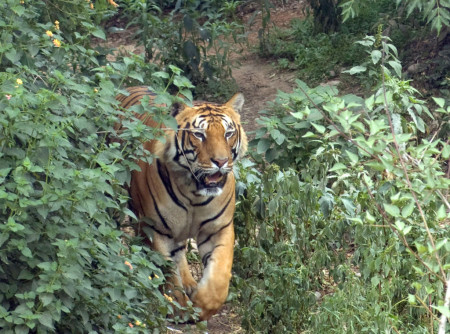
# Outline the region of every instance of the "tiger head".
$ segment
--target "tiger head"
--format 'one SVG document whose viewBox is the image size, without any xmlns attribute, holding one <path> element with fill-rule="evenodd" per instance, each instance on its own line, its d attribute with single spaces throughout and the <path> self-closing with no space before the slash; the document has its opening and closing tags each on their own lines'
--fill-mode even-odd
<svg viewBox="0 0 450 334">
<path fill-rule="evenodd" d="M 172 113 L 178 124 L 178 131 L 169 135 L 168 140 L 162 148 L 163 152 L 156 152 L 172 170 L 178 173 L 183 173 L 190 176 L 191 180 L 195 182 L 197 188 L 195 194 L 202 196 L 216 196 L 220 195 L 235 161 L 244 155 L 247 149 L 247 137 L 240 123 L 240 117 L 239 113 L 242 109 L 244 98 L 242 94 L 237 93 L 226 103 L 222 105 L 206 102 L 195 102 L 192 107 L 184 105 L 174 109 Z"/>
</svg>

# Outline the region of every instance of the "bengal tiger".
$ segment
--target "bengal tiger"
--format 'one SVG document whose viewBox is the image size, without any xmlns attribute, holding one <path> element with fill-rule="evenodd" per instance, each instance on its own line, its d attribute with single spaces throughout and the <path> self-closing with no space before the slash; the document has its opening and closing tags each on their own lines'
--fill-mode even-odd
<svg viewBox="0 0 450 334">
<path fill-rule="evenodd" d="M 240 121 L 240 114 L 245 100 L 241 93 L 236 93 L 225 105 L 201 101 L 194 102 L 192 107 L 185 105 L 173 109 L 171 115 L 177 120 L 178 130 L 165 130 L 166 142 L 154 140 L 144 142 L 144 148 L 157 156 L 151 164 L 138 160 L 140 171 L 133 171 L 129 190 L 133 209 L 140 222 L 140 232 L 146 227 L 153 231 L 151 237 L 143 233 L 152 248 L 158 251 L 176 264 L 174 273 L 169 279 L 173 296 L 183 306 L 190 299 L 195 307 L 202 308 L 198 319 L 206 320 L 216 313 L 227 298 L 233 258 L 234 235 L 233 218 L 235 207 L 235 178 L 232 170 L 235 162 L 244 155 L 247 149 L 247 138 Z M 191 275 L 186 257 L 186 247 L 188 238 L 195 238 L 203 266 L 203 275 L 198 284 Z M 156 95 L 145 86 L 127 88 L 129 95 L 117 95 L 121 108 L 127 108 L 140 103 L 141 97 L 148 96 L 152 99 Z M 161 127 L 147 115 L 140 117 L 148 127 Z"/>
</svg>

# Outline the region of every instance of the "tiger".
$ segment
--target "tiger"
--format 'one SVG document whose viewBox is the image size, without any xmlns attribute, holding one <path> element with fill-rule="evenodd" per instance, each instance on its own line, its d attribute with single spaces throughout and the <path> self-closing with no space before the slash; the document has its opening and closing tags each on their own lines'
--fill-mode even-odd
<svg viewBox="0 0 450 334">
<path fill-rule="evenodd" d="M 227 103 L 221 104 L 195 100 L 191 106 L 183 105 L 172 108 L 171 113 L 178 125 L 178 130 L 163 129 L 165 140 L 151 140 L 144 143 L 143 148 L 157 156 L 151 163 L 141 160 L 137 162 L 140 169 L 132 172 L 129 190 L 131 201 L 131 208 L 140 221 L 138 230 L 152 248 L 174 263 L 175 270 L 168 279 L 167 285 L 171 287 L 171 293 L 181 305 L 186 305 L 189 300 L 200 309 L 199 321 L 207 320 L 219 310 L 227 298 L 233 259 L 234 233 L 233 218 L 235 210 L 235 177 L 233 173 L 233 166 L 246 152 L 248 143 L 246 134 L 240 122 L 240 115 L 244 102 L 243 93 L 236 93 Z M 196 240 L 197 246 L 203 265 L 203 274 L 198 283 L 191 274 L 186 257 L 187 241 L 192 238 Z M 152 101 L 156 95 L 145 86 L 127 88 L 128 93 L 116 96 L 121 108 L 127 108 L 140 103 L 143 96 L 149 96 Z M 146 126 L 164 128 L 147 115 L 138 115 Z M 142 232 L 149 229 L 153 233 Z"/>
</svg>

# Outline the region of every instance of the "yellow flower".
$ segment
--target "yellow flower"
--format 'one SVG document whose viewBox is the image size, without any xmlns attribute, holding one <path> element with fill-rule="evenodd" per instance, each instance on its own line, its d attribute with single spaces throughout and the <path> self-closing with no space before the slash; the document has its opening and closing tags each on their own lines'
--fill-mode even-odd
<svg viewBox="0 0 450 334">
<path fill-rule="evenodd" d="M 61 46 L 61 42 L 57 39 L 55 39 L 54 38 L 53 43 L 55 47 L 60 47 Z"/>
<path fill-rule="evenodd" d="M 149 278 L 147 279 L 152 280 L 152 277 L 150 276 L 147 277 Z"/>
<path fill-rule="evenodd" d="M 164 293 L 164 297 L 170 302 L 174 301 L 173 300 L 173 298 Z"/>
<path fill-rule="evenodd" d="M 136 320 L 135 323 L 136 326 L 140 326 L 142 323 L 138 320 Z"/>
<path fill-rule="evenodd" d="M 154 276 L 157 280 L 159 277 L 159 276 L 155 274 Z"/>
<path fill-rule="evenodd" d="M 98 93 L 98 89 L 96 88 L 94 88 L 94 93 Z"/>
<path fill-rule="evenodd" d="M 129 261 L 125 261 L 124 264 L 130 268 L 130 270 L 133 270 L 133 267 Z"/>
<path fill-rule="evenodd" d="M 94 9 L 94 6 L 92 2 L 90 4 L 90 8 L 93 9 Z"/>
<path fill-rule="evenodd" d="M 49 30 L 46 31 L 47 36 L 52 37 L 53 35 L 53 33 Z"/>
<path fill-rule="evenodd" d="M 119 5 L 112 0 L 107 0 L 109 4 L 114 5 L 112 6 L 116 7 Z"/>
<path fill-rule="evenodd" d="M 19 77 L 16 81 L 16 82 L 18 85 L 22 85 L 23 83 L 23 82 Z"/>
<path fill-rule="evenodd" d="M 123 317 L 119 314 L 118 316 L 117 314 L 117 318 L 120 319 Z"/>
<path fill-rule="evenodd" d="M 53 23 L 55 24 L 55 28 L 56 30 L 60 30 L 59 23 L 59 21 L 57 20 Z"/>
</svg>

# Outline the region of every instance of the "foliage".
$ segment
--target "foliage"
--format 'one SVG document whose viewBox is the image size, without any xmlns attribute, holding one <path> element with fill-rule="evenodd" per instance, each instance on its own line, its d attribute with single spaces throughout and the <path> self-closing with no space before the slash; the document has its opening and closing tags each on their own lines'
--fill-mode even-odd
<svg viewBox="0 0 450 334">
<path fill-rule="evenodd" d="M 374 33 L 373 28 L 377 22 L 377 18 L 371 13 L 367 12 L 356 20 L 342 25 L 339 32 L 331 33 L 326 33 L 318 31 L 312 18 L 292 20 L 288 29 L 272 29 L 272 33 L 266 37 L 265 44 L 265 51 L 262 55 L 278 58 L 283 58 L 291 63 L 284 66 L 298 71 L 298 76 L 312 84 L 317 84 L 326 80 L 337 76 L 343 67 L 348 67 L 355 63 L 359 63 L 364 59 L 360 49 L 353 43 L 357 40 L 370 33 Z M 372 8 L 372 11 L 377 11 L 379 8 Z M 379 7 L 383 6 L 380 2 Z"/>
<path fill-rule="evenodd" d="M 315 27 L 321 31 L 326 32 L 336 31 L 340 24 L 340 7 L 338 6 L 339 0 L 308 0 L 308 5 L 312 8 L 314 15 Z"/>
<path fill-rule="evenodd" d="M 174 312 L 176 305 L 165 298 L 161 290 L 165 279 L 162 270 L 169 265 L 160 255 L 138 245 L 126 247 L 123 242 L 124 236 L 113 219 L 133 214 L 127 209 L 128 196 L 123 189 L 138 158 L 152 159 L 142 148 L 141 141 L 160 138 L 160 131 L 150 131 L 138 121 L 123 121 L 127 129 L 117 134 L 121 142 L 110 141 L 114 125 L 122 115 L 126 120 L 134 118 L 131 112 L 124 114 L 118 110 L 114 96 L 119 92 L 115 87 L 131 81 L 143 81 L 141 73 L 149 70 L 143 59 L 136 56 L 100 67 L 97 52 L 90 47 L 89 36 L 105 37 L 94 21 L 104 12 L 91 7 L 89 2 L 43 1 L 24 2 L 17 0 L 9 0 L 0 5 L 0 105 L 0 220 L 0 325 L 3 333 L 50 332 L 90 332 L 115 333 L 137 331 L 159 330 L 166 322 L 165 316 Z M 167 85 L 173 83 L 183 90 L 191 86 L 188 80 L 179 76 L 181 70 L 172 67 L 174 73 L 156 72 L 152 78 L 155 90 L 161 92 L 157 101 L 170 105 L 171 99 L 167 92 Z M 165 108 L 150 107 L 144 103 L 135 112 L 151 111 L 159 121 L 173 126 L 173 119 L 168 117 Z M 65 19 L 58 17 L 59 13 L 66 13 Z M 94 4 L 102 9 L 100 0 Z"/>
<path fill-rule="evenodd" d="M 336 248 L 348 247 L 340 241 L 344 238 L 349 226 L 337 216 L 329 223 L 328 209 L 320 204 L 326 196 L 318 187 L 299 180 L 297 173 L 293 170 L 280 171 L 277 166 L 270 166 L 262 173 L 250 168 L 251 164 L 245 161 L 240 171 L 240 181 L 238 189 L 245 190 L 245 194 L 238 203 L 236 230 L 240 247 L 236 251 L 235 269 L 237 276 L 234 282 L 238 300 L 249 306 L 242 309 L 243 327 L 250 332 L 298 332 L 308 320 L 309 310 L 317 304 L 317 299 L 323 284 L 327 286 L 329 273 L 339 282 L 345 275 L 345 256 L 336 252 Z M 329 268 L 329 272 L 325 273 L 324 268 Z"/>
<path fill-rule="evenodd" d="M 208 95 L 219 94 L 223 97 L 236 90 L 231 74 L 233 62 L 229 57 L 236 51 L 236 45 L 244 43 L 243 27 L 240 23 L 226 19 L 230 13 L 230 7 L 234 8 L 231 3 L 225 2 L 226 7 L 221 8 L 209 2 L 198 2 L 186 3 L 183 7 L 179 1 L 168 15 L 163 14 L 161 9 L 156 3 L 148 1 L 127 1 L 123 14 L 128 21 L 129 26 L 133 25 L 139 27 L 135 35 L 144 47 L 146 54 L 146 60 L 154 62 L 163 66 L 174 65 L 182 69 L 185 75 L 195 84 L 200 95 Z M 224 89 L 225 81 L 230 88 Z"/>
<path fill-rule="evenodd" d="M 448 28 L 450 17 L 450 4 L 448 1 L 432 0 L 408 0 L 404 1 L 400 0 L 395 0 L 397 6 L 406 7 L 407 13 L 408 16 L 416 10 L 423 12 L 423 17 L 426 23 L 430 25 L 431 29 L 436 30 L 438 35 L 444 26 Z M 360 12 L 362 8 L 369 6 L 376 1 L 370 0 L 362 1 L 348 0 L 340 4 L 342 11 L 343 21 L 356 17 Z"/>
<path fill-rule="evenodd" d="M 258 31 L 259 46 L 259 50 L 260 54 L 266 55 L 268 51 L 267 49 L 268 45 L 268 38 L 270 37 L 271 17 L 271 11 L 274 7 L 272 1 L 268 0 L 250 0 L 245 3 L 250 4 L 255 4 L 258 10 L 254 11 L 253 15 L 249 18 L 248 24 L 250 25 L 254 24 L 256 17 L 261 13 L 261 27 Z"/>
<path fill-rule="evenodd" d="M 364 67 L 356 67 L 350 70 L 354 73 L 376 67 L 380 85 L 375 87 L 372 95 L 365 99 L 350 95 L 339 97 L 336 88 L 322 87 L 310 88 L 300 81 L 292 94 L 279 93 L 274 116 L 262 116 L 259 122 L 264 128 L 255 135 L 257 170 L 248 167 L 240 169 L 239 200 L 236 221 L 239 246 L 235 269 L 239 277 L 235 281 L 239 300 L 253 306 L 242 311 L 243 325 L 248 331 L 259 332 L 363 333 L 397 332 L 426 333 L 437 330 L 439 317 L 448 313 L 443 304 L 446 280 L 450 269 L 449 216 L 448 191 L 450 182 L 446 174 L 446 163 L 450 156 L 449 136 L 441 131 L 446 125 L 450 109 L 443 98 L 434 98 L 434 105 L 420 100 L 410 82 L 401 79 L 401 65 L 397 59 L 396 48 L 385 38 L 368 37 L 361 42 L 369 52 L 369 60 Z M 265 160 L 281 166 L 285 172 L 257 157 L 265 152 Z M 429 128 L 431 118 L 436 126 Z"/>
</svg>

